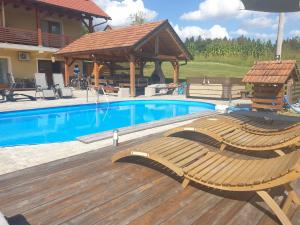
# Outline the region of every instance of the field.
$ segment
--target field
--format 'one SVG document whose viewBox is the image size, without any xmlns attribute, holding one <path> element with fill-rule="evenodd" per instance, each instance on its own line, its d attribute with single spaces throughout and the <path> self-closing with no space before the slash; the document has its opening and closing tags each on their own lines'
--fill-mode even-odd
<svg viewBox="0 0 300 225">
<path fill-rule="evenodd" d="M 246 73 L 249 70 L 250 66 L 244 65 L 234 65 L 226 63 L 216 62 L 194 61 L 190 61 L 185 65 L 181 65 L 180 70 L 180 79 L 184 80 L 185 79 L 189 77 L 201 77 L 205 76 L 238 77 L 243 77 Z M 166 78 L 172 78 L 173 76 L 173 69 L 171 64 L 169 63 L 163 63 L 162 67 Z M 147 64 L 147 65 L 144 72 L 146 76 L 150 76 L 153 70 L 153 64 Z"/>
</svg>

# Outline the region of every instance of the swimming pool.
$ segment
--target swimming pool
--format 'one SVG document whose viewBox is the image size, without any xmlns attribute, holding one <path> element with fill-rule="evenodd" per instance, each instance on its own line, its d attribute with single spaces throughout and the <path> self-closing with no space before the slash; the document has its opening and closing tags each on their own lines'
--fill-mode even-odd
<svg viewBox="0 0 300 225">
<path fill-rule="evenodd" d="M 105 103 L 78 105 L 58 107 L 6 112 L 0 113 L 0 147 L 34 144 L 61 142 L 70 141 L 74 140 L 78 137 L 95 133 L 105 131 L 126 127 L 163 119 L 195 113 L 207 110 L 215 110 L 215 105 L 206 103 L 191 101 L 157 100 L 136 100 L 132 101 L 124 101 Z"/>
</svg>

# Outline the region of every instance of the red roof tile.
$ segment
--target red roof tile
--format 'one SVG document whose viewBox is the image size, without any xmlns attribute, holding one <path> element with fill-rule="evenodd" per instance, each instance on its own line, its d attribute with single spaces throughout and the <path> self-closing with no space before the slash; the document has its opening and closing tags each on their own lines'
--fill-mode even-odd
<svg viewBox="0 0 300 225">
<path fill-rule="evenodd" d="M 285 60 L 283 61 L 262 61 L 256 62 L 250 70 L 245 76 L 243 79 L 244 84 L 245 83 L 254 83 L 275 84 L 282 84 L 286 83 L 288 79 L 292 76 L 297 76 L 298 78 L 298 72 L 297 65 L 295 60 Z"/>
<path fill-rule="evenodd" d="M 168 21 L 160 21 L 158 22 L 154 22 L 131 26 L 123 28 L 119 28 L 111 30 L 104 31 L 87 34 L 83 36 L 69 45 L 59 51 L 58 54 L 63 54 L 77 52 L 86 52 L 93 51 L 93 52 L 101 50 L 117 48 L 130 47 L 134 46 L 136 44 L 150 33 Z"/>
<path fill-rule="evenodd" d="M 76 11 L 89 14 L 93 16 L 99 17 L 108 18 L 110 19 L 109 15 L 104 12 L 93 0 L 34 0 L 39 3 L 51 5 L 60 7 Z"/>
</svg>

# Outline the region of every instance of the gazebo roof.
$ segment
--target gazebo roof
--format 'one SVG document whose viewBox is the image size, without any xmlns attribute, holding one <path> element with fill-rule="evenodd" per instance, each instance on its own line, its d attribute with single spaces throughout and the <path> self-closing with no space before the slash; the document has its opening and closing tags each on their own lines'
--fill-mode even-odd
<svg viewBox="0 0 300 225">
<path fill-rule="evenodd" d="M 159 37 L 159 57 L 166 57 L 173 56 L 179 60 L 188 60 L 193 58 L 167 20 L 163 21 L 153 22 L 121 28 L 120 28 L 87 34 L 76 40 L 72 43 L 57 52 L 58 55 L 69 56 L 87 57 L 92 54 L 104 60 L 107 59 L 126 59 L 129 53 L 133 53 L 141 57 L 151 57 L 155 55 L 154 51 L 155 47 L 156 37 Z"/>
<path fill-rule="evenodd" d="M 283 61 L 260 61 L 255 63 L 250 70 L 243 79 L 244 84 L 245 83 L 251 83 L 272 84 L 285 84 L 290 77 L 296 77 L 297 81 L 299 79 L 299 75 L 296 62 L 295 60 L 285 60 Z"/>
<path fill-rule="evenodd" d="M 93 0 L 32 0 L 32 2 L 38 2 L 36 3 L 47 5 L 59 7 L 82 13 L 91 15 L 97 17 L 103 18 L 110 19 L 110 16 L 103 11 Z"/>
</svg>

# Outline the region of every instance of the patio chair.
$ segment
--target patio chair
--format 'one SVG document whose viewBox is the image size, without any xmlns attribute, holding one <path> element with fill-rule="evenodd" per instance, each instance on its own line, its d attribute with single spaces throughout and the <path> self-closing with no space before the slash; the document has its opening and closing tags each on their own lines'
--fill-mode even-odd
<svg viewBox="0 0 300 225">
<path fill-rule="evenodd" d="M 16 93 L 15 94 L 16 84 L 14 77 L 12 73 L 7 73 L 7 77 L 8 83 L 5 88 L 1 90 L 1 95 L 4 97 L 6 101 L 15 101 L 19 100 L 28 99 L 32 101 L 34 101 L 37 99 L 34 97 L 29 95 Z M 17 96 L 21 96 L 17 98 L 16 98 Z"/>
<path fill-rule="evenodd" d="M 53 80 L 54 86 L 58 93 L 61 98 L 69 97 L 73 97 L 73 93 L 71 88 L 69 87 L 65 87 L 64 83 L 63 74 L 59 73 L 54 73 L 53 76 Z"/>
<path fill-rule="evenodd" d="M 259 132 L 261 133 L 250 132 L 244 129 L 242 124 L 232 121 L 230 122 L 225 119 L 221 117 L 209 117 L 192 123 L 184 126 L 175 128 L 165 133 L 165 136 L 173 136 L 177 133 L 184 132 L 194 132 L 211 137 L 221 143 L 220 150 L 224 150 L 227 146 L 235 147 L 237 150 L 260 151 L 275 151 L 280 154 L 283 154 L 282 149 L 296 145 L 300 142 L 300 129 L 294 129 L 290 128 L 287 133 L 286 131 L 271 133 L 273 132 Z"/>
<path fill-rule="evenodd" d="M 182 187 L 187 187 L 192 181 L 203 186 L 223 191 L 240 192 L 252 192 L 257 193 L 272 210 L 282 223 L 292 225 L 287 215 L 289 209 L 292 203 L 300 206 L 300 200 L 290 183 L 300 178 L 300 151 L 295 151 L 286 155 L 270 159 L 249 157 L 234 155 L 229 152 L 221 152 L 215 151 L 215 148 L 198 142 L 179 137 L 162 137 L 116 153 L 112 156 L 112 161 L 115 162 L 126 157 L 141 157 L 149 159 L 166 167 L 183 179 Z M 288 194 L 287 198 L 281 209 L 267 191 L 268 190 L 279 186 L 284 187 Z"/>
<path fill-rule="evenodd" d="M 35 76 L 35 84 L 36 90 L 35 97 L 37 97 L 37 93 L 42 93 L 44 99 L 56 99 L 56 94 L 54 89 L 49 87 L 47 83 L 46 74 L 44 73 L 35 73 L 34 78 Z"/>
</svg>

